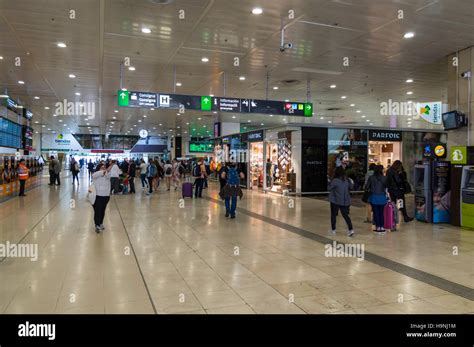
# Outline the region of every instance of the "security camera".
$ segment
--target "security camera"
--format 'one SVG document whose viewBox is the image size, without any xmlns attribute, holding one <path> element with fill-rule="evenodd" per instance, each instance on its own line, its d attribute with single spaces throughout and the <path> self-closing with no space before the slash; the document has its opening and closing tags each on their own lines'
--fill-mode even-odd
<svg viewBox="0 0 474 347">
<path fill-rule="evenodd" d="M 280 47 L 280 51 L 283 52 L 284 52 L 288 49 L 289 49 L 293 48 L 293 44 L 291 43 L 286 43 L 284 44 Z"/>
<path fill-rule="evenodd" d="M 467 72 L 462 72 L 460 76 L 462 77 L 460 78 L 467 79 L 472 77 L 472 75 L 471 71 L 465 71 Z"/>
</svg>

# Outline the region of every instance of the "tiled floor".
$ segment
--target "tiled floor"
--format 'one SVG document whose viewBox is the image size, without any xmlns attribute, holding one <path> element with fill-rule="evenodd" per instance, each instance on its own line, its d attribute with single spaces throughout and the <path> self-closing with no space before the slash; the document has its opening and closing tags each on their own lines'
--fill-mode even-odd
<svg viewBox="0 0 474 347">
<path fill-rule="evenodd" d="M 39 256 L 37 262 L 24 258 L 7 258 L 0 262 L 0 313 L 188 313 L 192 314 L 309 313 L 474 313 L 474 305 L 472 301 L 374 263 L 346 257 L 325 257 L 325 245 L 245 213 L 239 213 L 235 220 L 225 219 L 222 205 L 210 199 L 180 201 L 179 192 L 162 190 L 147 197 L 137 182 L 138 192 L 134 195 L 112 197 L 107 210 L 104 232 L 98 235 L 93 231 L 92 208 L 85 200 L 87 181 L 83 177 L 79 187 L 74 187 L 66 177 L 61 187 L 43 186 L 29 192 L 25 199 L 15 198 L 0 205 L 0 244 L 8 241 L 38 244 Z M 334 236 L 329 234 L 328 203 L 317 199 L 289 198 L 247 190 L 239 208 L 342 242 L 363 244 L 366 251 L 471 288 L 474 283 L 474 232 L 446 225 L 432 225 L 415 222 L 402 224 L 399 232 L 375 236 L 363 221 L 364 209 L 356 206 L 350 209 L 357 233 L 353 240 L 345 236 L 342 220 L 338 221 L 338 233 Z M 204 195 L 216 199 L 217 191 L 212 183 Z M 453 247 L 457 247 L 459 254 L 453 255 Z"/>
</svg>

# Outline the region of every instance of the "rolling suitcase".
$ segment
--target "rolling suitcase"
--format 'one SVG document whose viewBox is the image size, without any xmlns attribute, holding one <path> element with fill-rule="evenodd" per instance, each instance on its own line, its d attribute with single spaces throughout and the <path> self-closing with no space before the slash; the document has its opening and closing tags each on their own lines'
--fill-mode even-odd
<svg viewBox="0 0 474 347">
<path fill-rule="evenodd" d="M 399 213 L 395 206 L 393 202 L 390 201 L 385 205 L 384 210 L 384 228 L 387 230 L 395 231 L 396 229 L 396 222 L 395 213 Z"/>
<path fill-rule="evenodd" d="M 184 182 L 182 185 L 182 197 L 184 198 L 188 197 L 191 198 L 193 197 L 193 184 L 190 182 Z"/>
</svg>

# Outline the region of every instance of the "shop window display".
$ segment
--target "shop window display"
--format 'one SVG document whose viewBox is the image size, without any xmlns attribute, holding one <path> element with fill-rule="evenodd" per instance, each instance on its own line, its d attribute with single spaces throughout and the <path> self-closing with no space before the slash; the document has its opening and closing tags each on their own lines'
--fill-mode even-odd
<svg viewBox="0 0 474 347">
<path fill-rule="evenodd" d="M 367 170 L 368 150 L 368 134 L 367 130 L 361 129 L 328 129 L 328 176 L 327 178 L 328 184 L 333 176 L 336 167 L 341 166 L 345 168 L 347 176 L 354 181 L 354 185 L 353 190 L 359 191 L 363 189 L 365 178 L 365 174 Z"/>
</svg>

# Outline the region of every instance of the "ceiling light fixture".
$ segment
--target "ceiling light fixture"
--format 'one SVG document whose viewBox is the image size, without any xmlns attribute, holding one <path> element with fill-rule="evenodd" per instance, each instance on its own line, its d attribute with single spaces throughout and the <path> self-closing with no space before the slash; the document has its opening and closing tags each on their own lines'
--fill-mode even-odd
<svg viewBox="0 0 474 347">
<path fill-rule="evenodd" d="M 68 46 L 66 44 L 62 42 L 58 42 L 57 45 L 57 46 L 61 48 L 65 48 Z"/>
<path fill-rule="evenodd" d="M 50 108 L 46 106 L 47 107 L 44 107 L 45 110 L 49 110 Z"/>
<path fill-rule="evenodd" d="M 277 86 L 275 86 L 274 85 L 273 90 L 277 90 L 280 88 Z"/>
<path fill-rule="evenodd" d="M 360 113 L 361 113 L 361 110 L 358 110 L 355 112 Z"/>
<path fill-rule="evenodd" d="M 407 78 L 406 83 L 413 83 L 413 79 L 408 79 Z"/>
<path fill-rule="evenodd" d="M 407 39 L 412 38 L 416 35 L 412 32 L 408 32 L 404 34 L 404 38 Z"/>
<path fill-rule="evenodd" d="M 23 85 L 24 83 L 25 85 L 25 82 L 21 80 L 19 80 L 18 83 Z"/>
<path fill-rule="evenodd" d="M 35 96 L 34 99 L 39 100 L 40 98 L 41 97 Z"/>
<path fill-rule="evenodd" d="M 355 104 L 350 104 L 350 107 L 355 107 Z"/>
<path fill-rule="evenodd" d="M 409 95 L 412 95 L 413 93 L 414 92 L 410 91 L 405 94 Z"/>
<path fill-rule="evenodd" d="M 133 66 L 129 66 L 131 67 L 127 68 L 131 71 L 135 71 L 137 69 Z"/>
<path fill-rule="evenodd" d="M 73 79 L 76 78 L 76 75 L 72 74 L 69 74 L 69 78 Z"/>
<path fill-rule="evenodd" d="M 176 86 L 181 87 L 182 85 L 182 83 L 178 82 L 177 81 Z"/>
<path fill-rule="evenodd" d="M 151 29 L 144 27 L 141 29 L 142 33 L 149 34 L 151 33 Z"/>
<path fill-rule="evenodd" d="M 332 89 L 334 89 L 338 86 L 334 85 L 330 85 L 331 90 Z"/>
<path fill-rule="evenodd" d="M 75 94 L 76 96 L 80 96 L 82 94 L 80 92 L 76 92 Z"/>
<path fill-rule="evenodd" d="M 263 13 L 263 9 L 259 7 L 254 8 L 252 10 L 252 14 L 257 15 L 259 15 Z"/>
<path fill-rule="evenodd" d="M 243 81 L 247 78 L 245 76 L 241 76 L 240 75 L 239 80 Z"/>
<path fill-rule="evenodd" d="M 341 99 L 346 99 L 348 97 L 346 96 L 341 96 Z"/>
<path fill-rule="evenodd" d="M 200 60 L 203 62 L 208 62 L 209 60 L 209 58 L 205 57 L 204 57 Z"/>
</svg>

